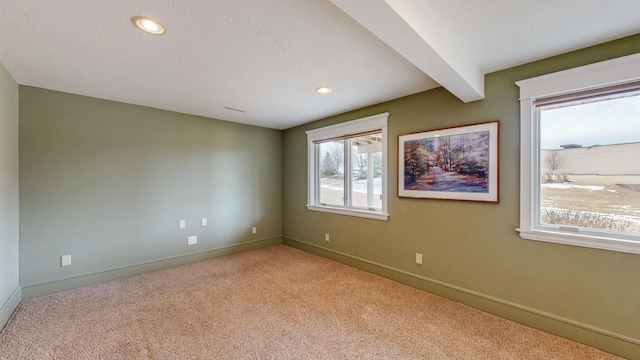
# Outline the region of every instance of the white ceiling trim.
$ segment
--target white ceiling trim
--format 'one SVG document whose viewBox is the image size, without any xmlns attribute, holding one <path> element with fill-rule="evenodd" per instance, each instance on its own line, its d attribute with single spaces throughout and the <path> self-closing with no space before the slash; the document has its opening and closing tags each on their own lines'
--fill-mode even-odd
<svg viewBox="0 0 640 360">
<path fill-rule="evenodd" d="M 426 74 L 464 102 L 480 100 L 484 98 L 484 75 L 451 32 L 425 0 L 330 0 L 338 7 Z"/>
</svg>

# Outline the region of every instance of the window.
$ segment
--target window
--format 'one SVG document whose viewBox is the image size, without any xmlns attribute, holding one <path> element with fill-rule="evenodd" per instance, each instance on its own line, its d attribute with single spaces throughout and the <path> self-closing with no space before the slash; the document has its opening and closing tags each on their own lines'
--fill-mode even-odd
<svg viewBox="0 0 640 360">
<path fill-rule="evenodd" d="M 308 149 L 308 203 L 306 207 L 310 210 L 319 211 L 384 220 L 388 219 L 387 208 L 386 174 L 387 150 L 387 126 L 388 112 L 378 115 L 318 129 L 307 131 Z"/>
<path fill-rule="evenodd" d="M 517 230 L 522 238 L 640 254 L 640 124 L 640 53 L 620 58 L 517 82 L 521 97 L 521 165 L 520 226 Z"/>
</svg>

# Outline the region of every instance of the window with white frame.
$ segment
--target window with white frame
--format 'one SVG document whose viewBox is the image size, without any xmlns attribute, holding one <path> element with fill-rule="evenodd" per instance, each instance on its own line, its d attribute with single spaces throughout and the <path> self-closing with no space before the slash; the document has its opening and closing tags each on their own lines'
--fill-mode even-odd
<svg viewBox="0 0 640 360">
<path fill-rule="evenodd" d="M 520 226 L 517 230 L 522 238 L 640 254 L 640 54 L 628 56 L 517 82 L 521 97 L 521 165 Z"/>
<path fill-rule="evenodd" d="M 387 151 L 387 126 L 388 112 L 352 121 L 307 131 L 308 151 L 308 199 L 307 208 L 311 210 L 383 220 L 388 220 L 387 207 L 386 175 Z"/>
</svg>

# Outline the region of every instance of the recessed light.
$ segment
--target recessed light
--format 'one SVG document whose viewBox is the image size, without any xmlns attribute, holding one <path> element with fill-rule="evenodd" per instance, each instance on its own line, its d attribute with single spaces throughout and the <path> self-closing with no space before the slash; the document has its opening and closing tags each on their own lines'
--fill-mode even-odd
<svg viewBox="0 0 640 360">
<path fill-rule="evenodd" d="M 316 90 L 317 93 L 322 94 L 328 94 L 332 92 L 333 90 L 331 88 L 327 87 L 318 87 Z"/>
<path fill-rule="evenodd" d="M 133 24 L 141 30 L 151 34 L 158 35 L 162 35 L 166 33 L 166 29 L 162 24 L 157 21 L 147 17 L 137 16 L 132 18 Z"/>
</svg>

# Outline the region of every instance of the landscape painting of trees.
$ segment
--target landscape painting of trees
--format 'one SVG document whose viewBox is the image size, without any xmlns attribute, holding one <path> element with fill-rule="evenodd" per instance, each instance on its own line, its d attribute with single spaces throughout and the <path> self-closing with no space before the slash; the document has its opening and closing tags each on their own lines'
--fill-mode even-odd
<svg viewBox="0 0 640 360">
<path fill-rule="evenodd" d="M 399 160 L 402 165 L 399 171 L 399 195 L 410 197 L 429 197 L 460 200 L 497 201 L 497 154 L 498 122 L 493 122 L 425 132 L 400 136 Z"/>
</svg>

